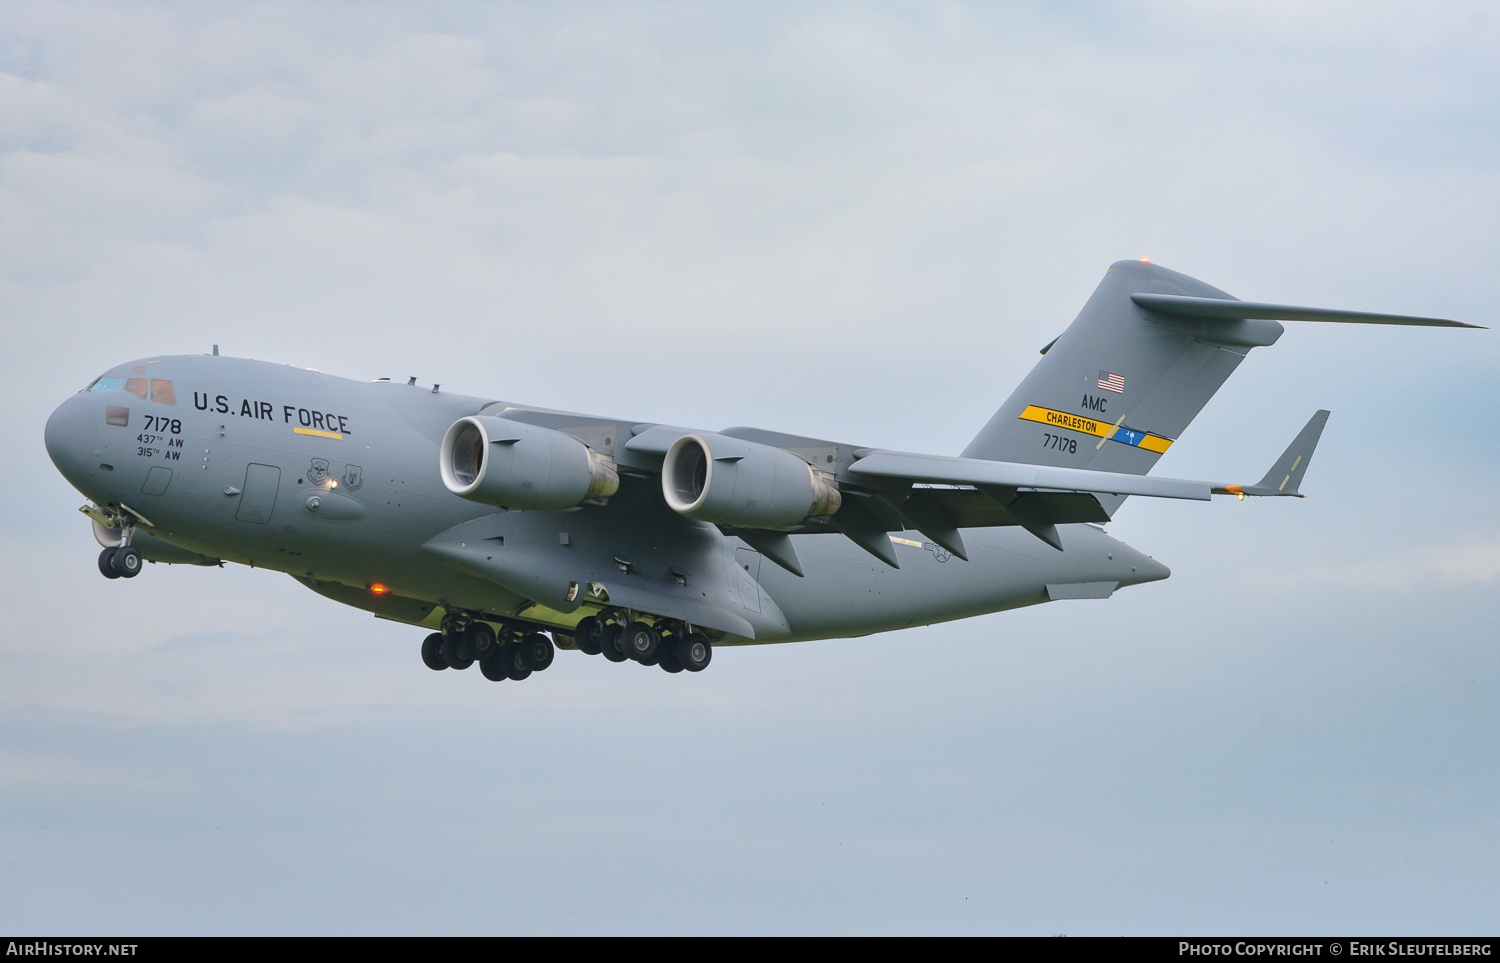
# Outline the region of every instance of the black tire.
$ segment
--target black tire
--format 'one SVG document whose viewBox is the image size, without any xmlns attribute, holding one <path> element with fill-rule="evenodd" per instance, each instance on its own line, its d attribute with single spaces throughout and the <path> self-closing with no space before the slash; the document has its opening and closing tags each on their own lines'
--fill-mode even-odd
<svg viewBox="0 0 1500 963">
<path fill-rule="evenodd" d="M 463 637 L 468 648 L 478 660 L 483 660 L 495 646 L 497 641 L 495 632 L 489 625 L 483 622 L 473 622 L 464 630 Z"/>
<path fill-rule="evenodd" d="M 514 681 L 522 681 L 529 677 L 533 671 L 527 661 L 523 645 L 517 644 L 510 644 L 505 647 L 500 657 L 504 668 L 506 677 Z"/>
<path fill-rule="evenodd" d="M 449 664 L 442 652 L 443 637 L 441 633 L 432 633 L 422 642 L 421 651 L 422 659 L 425 665 L 430 669 L 437 671 L 449 669 Z"/>
<path fill-rule="evenodd" d="M 98 559 L 98 565 L 100 573 L 105 577 L 109 579 L 116 579 L 120 577 L 120 573 L 113 568 L 112 562 L 115 548 L 104 548 L 101 552 Z"/>
<path fill-rule="evenodd" d="M 138 550 L 128 545 L 122 545 L 114 550 L 111 560 L 111 566 L 121 578 L 132 578 L 139 574 L 143 564 L 143 560 Z"/>
<path fill-rule="evenodd" d="M 466 643 L 461 633 L 444 634 L 441 653 L 452 669 L 461 670 L 469 668 L 475 660 L 473 652 Z"/>
<path fill-rule="evenodd" d="M 588 616 L 581 620 L 575 628 L 574 635 L 575 643 L 579 651 L 589 655 L 599 655 L 602 650 L 600 643 L 603 627 L 602 623 L 594 616 Z"/>
<path fill-rule="evenodd" d="M 700 633 L 693 633 L 680 643 L 676 648 L 676 655 L 683 668 L 691 672 L 699 672 L 708 666 L 712 657 L 712 646 L 708 639 Z"/>
<path fill-rule="evenodd" d="M 666 637 L 662 641 L 658 654 L 658 664 L 664 671 L 674 674 L 684 671 L 683 666 L 677 655 L 677 648 L 681 641 L 678 637 Z"/>
<path fill-rule="evenodd" d="M 478 660 L 481 673 L 485 678 L 493 682 L 505 681 L 508 677 L 506 670 L 505 661 L 506 651 L 503 647 L 492 650 L 486 658 Z"/>
<path fill-rule="evenodd" d="M 660 635 L 651 625 L 635 620 L 625 627 L 618 643 L 628 657 L 644 664 L 654 664 L 660 644 Z"/>
<path fill-rule="evenodd" d="M 618 623 L 611 623 L 604 626 L 600 637 L 601 653 L 609 661 L 618 663 L 626 661 L 628 657 L 618 644 L 621 636 L 622 628 Z"/>
<path fill-rule="evenodd" d="M 521 640 L 520 647 L 527 666 L 532 670 L 538 672 L 543 671 L 551 665 L 555 657 L 555 649 L 551 639 L 540 633 L 532 633 L 527 635 Z"/>
</svg>

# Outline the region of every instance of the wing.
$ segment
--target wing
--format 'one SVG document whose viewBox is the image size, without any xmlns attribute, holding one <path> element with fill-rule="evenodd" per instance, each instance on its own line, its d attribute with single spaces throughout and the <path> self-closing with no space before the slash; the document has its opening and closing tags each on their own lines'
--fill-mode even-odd
<svg viewBox="0 0 1500 963">
<path fill-rule="evenodd" d="M 1318 412 L 1260 484 L 1243 485 L 866 448 L 740 426 L 715 433 L 659 424 L 638 424 L 561 412 L 496 405 L 481 414 L 495 422 L 482 432 L 484 454 L 470 459 L 503 461 L 506 480 L 482 483 L 476 476 L 455 492 L 506 507 L 588 506 L 610 509 L 603 517 L 652 515 L 651 532 L 684 530 L 705 521 L 739 537 L 794 574 L 803 574 L 790 533 L 840 533 L 894 568 L 899 566 L 889 533 L 915 529 L 960 558 L 968 559 L 960 529 L 1017 525 L 1059 551 L 1063 548 L 1057 525 L 1109 520 L 1099 498 L 1122 495 L 1207 500 L 1214 494 L 1294 496 L 1328 414 Z M 454 471 L 464 443 L 450 430 L 454 452 L 445 451 L 445 478 Z M 493 564 L 485 566 L 491 579 L 506 585 L 524 575 L 499 572 Z M 575 487 L 556 481 L 576 455 Z M 510 422 L 546 429 L 545 436 L 505 427 Z M 636 497 L 610 504 L 612 493 L 634 490 Z M 690 617 L 685 608 L 679 617 L 708 624 L 701 610 Z M 543 498 L 548 488 L 555 489 L 555 504 Z"/>
</svg>

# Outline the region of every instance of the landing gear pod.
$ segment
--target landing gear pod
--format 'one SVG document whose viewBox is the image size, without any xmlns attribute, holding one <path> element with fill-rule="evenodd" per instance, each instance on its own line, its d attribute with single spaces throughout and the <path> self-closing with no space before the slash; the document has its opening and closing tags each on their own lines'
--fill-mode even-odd
<svg viewBox="0 0 1500 963">
<path fill-rule="evenodd" d="M 793 527 L 808 517 L 832 515 L 841 506 L 841 496 L 834 484 L 797 456 L 785 450 L 718 434 L 684 435 L 673 442 L 664 459 L 662 474 L 663 492 L 668 505 L 683 516 L 741 528 L 782 529 Z"/>
<path fill-rule="evenodd" d="M 446 433 L 440 449 L 440 469 L 443 482 L 451 492 L 467 499 L 508 509 L 557 511 L 573 507 L 588 498 L 608 497 L 618 491 L 619 481 L 612 463 L 572 436 L 562 432 L 488 416 L 470 416 L 455 422 Z"/>
</svg>

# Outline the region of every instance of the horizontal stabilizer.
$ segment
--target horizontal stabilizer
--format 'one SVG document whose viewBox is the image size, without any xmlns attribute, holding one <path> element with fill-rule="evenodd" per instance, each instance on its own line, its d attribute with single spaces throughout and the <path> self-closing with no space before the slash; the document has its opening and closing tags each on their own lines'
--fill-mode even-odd
<svg viewBox="0 0 1500 963">
<path fill-rule="evenodd" d="M 1300 496 L 1298 489 L 1330 413 L 1328 410 L 1318 410 L 1263 478 L 1253 486 L 1226 486 L 1222 489 L 1216 489 L 1217 493 L 1258 496 Z"/>
<path fill-rule="evenodd" d="M 1428 326 L 1485 329 L 1481 326 L 1446 319 L 1306 307 L 1237 300 L 1150 293 L 1133 293 L 1130 297 L 1138 306 L 1157 313 L 1189 318 L 1235 320 L 1278 320 Z"/>
</svg>

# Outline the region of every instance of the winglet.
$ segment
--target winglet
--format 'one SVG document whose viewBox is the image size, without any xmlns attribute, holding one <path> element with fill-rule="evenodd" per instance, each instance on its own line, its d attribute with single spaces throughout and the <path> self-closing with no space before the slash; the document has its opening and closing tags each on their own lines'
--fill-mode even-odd
<svg viewBox="0 0 1500 963">
<path fill-rule="evenodd" d="M 1258 496 L 1300 496 L 1298 489 L 1330 413 L 1328 410 L 1318 410 L 1261 480 L 1253 486 L 1228 485 L 1215 489 L 1215 493 Z"/>
</svg>

